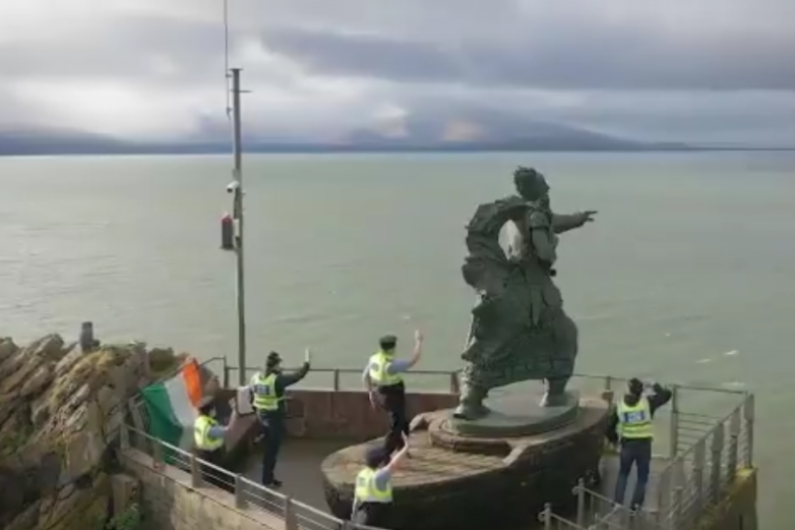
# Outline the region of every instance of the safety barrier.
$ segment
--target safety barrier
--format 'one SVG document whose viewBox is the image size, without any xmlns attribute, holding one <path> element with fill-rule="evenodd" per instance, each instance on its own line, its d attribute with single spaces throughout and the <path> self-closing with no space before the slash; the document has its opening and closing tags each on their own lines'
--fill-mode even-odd
<svg viewBox="0 0 795 530">
<path fill-rule="evenodd" d="M 316 388 L 324 390 L 359 390 L 363 389 L 361 378 L 363 369 L 339 368 L 317 368 L 313 367 L 306 380 L 298 387 L 303 388 Z M 450 392 L 455 394 L 459 393 L 459 371 L 425 370 L 411 370 L 412 388 L 427 390 Z M 238 367 L 226 364 L 223 358 L 213 358 L 206 363 L 222 362 L 223 386 L 227 387 L 231 384 L 238 384 L 240 371 Z M 262 369 L 258 367 L 246 367 L 243 371 L 244 375 L 243 380 L 248 383 L 249 377 Z M 238 375 L 237 381 L 233 381 L 229 378 L 234 374 Z"/>
<path fill-rule="evenodd" d="M 572 490 L 577 499 L 577 508 L 572 520 L 553 513 L 550 506 L 539 516 L 548 529 L 589 530 L 689 530 L 709 507 L 718 503 L 734 480 L 739 469 L 753 467 L 754 395 L 746 391 L 691 385 L 671 385 L 672 400 L 655 419 L 655 444 L 665 447 L 664 454 L 654 458 L 665 462 L 661 471 L 652 474 L 650 481 L 656 481 L 656 508 L 636 513 L 606 497 L 585 487 L 582 481 Z M 614 377 L 602 377 L 604 397 L 612 401 L 615 383 L 625 381 Z M 594 376 L 579 376 L 592 380 Z"/>
<path fill-rule="evenodd" d="M 675 384 L 668 386 L 673 394 L 672 401 L 655 415 L 655 448 L 664 450 L 654 458 L 666 461 L 663 469 L 650 478 L 657 483 L 655 511 L 635 513 L 622 506 L 616 506 L 611 499 L 585 487 L 582 481 L 572 490 L 577 499 L 577 509 L 572 520 L 554 513 L 549 505 L 539 516 L 547 529 L 570 530 L 687 530 L 708 507 L 718 502 L 726 488 L 735 478 L 738 468 L 752 466 L 753 450 L 754 395 L 745 391 L 704 386 Z M 338 528 L 347 523 L 255 483 L 207 464 L 208 468 L 225 474 L 244 500 L 256 490 L 259 505 L 269 505 L 271 512 L 299 511 L 305 521 L 316 520 L 324 522 L 300 527 L 321 530 Z M 362 390 L 361 369 L 312 367 L 314 380 L 307 386 L 327 390 Z M 576 374 L 569 385 L 587 395 L 601 395 L 612 402 L 614 393 L 621 393 L 628 380 L 612 376 Z M 459 370 L 412 370 L 412 387 L 454 393 L 459 393 Z M 229 365 L 224 357 L 214 357 L 201 364 L 222 374 L 222 386 L 228 388 L 233 383 L 231 376 L 244 381 L 260 368 L 246 366 L 241 379 L 239 367 Z M 195 464 L 197 458 L 188 454 Z"/>
<path fill-rule="evenodd" d="M 120 443 L 122 451 L 134 449 L 152 458 L 152 468 L 159 469 L 166 464 L 189 474 L 192 487 L 198 489 L 204 488 L 225 490 L 234 496 L 235 507 L 239 509 L 256 509 L 284 521 L 284 530 L 384 530 L 378 528 L 355 524 L 332 516 L 322 511 L 274 490 L 263 486 L 239 474 L 235 474 L 204 460 L 189 452 L 165 442 L 131 426 L 123 424 L 120 433 Z"/>
</svg>

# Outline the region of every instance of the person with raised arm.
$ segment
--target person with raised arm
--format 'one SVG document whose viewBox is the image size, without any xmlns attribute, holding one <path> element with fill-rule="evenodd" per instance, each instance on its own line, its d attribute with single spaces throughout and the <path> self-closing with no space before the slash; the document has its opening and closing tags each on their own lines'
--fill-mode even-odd
<svg viewBox="0 0 795 530">
<path fill-rule="evenodd" d="M 375 408 L 380 403 L 389 415 L 389 431 L 385 438 L 384 447 L 387 455 L 402 447 L 404 438 L 409 432 L 409 422 L 406 409 L 406 389 L 402 374 L 407 372 L 418 363 L 422 355 L 423 335 L 418 329 L 415 333 L 415 344 L 412 356 L 408 359 L 400 359 L 396 357 L 397 338 L 393 335 L 386 335 L 379 340 L 379 351 L 372 355 L 363 371 L 362 378 L 368 393 L 371 405 Z"/>
<path fill-rule="evenodd" d="M 644 383 L 635 377 L 628 381 L 627 392 L 616 405 L 615 413 L 609 419 L 606 436 L 610 443 L 620 445 L 619 454 L 619 473 L 614 496 L 614 503 L 623 506 L 630 473 L 634 465 L 637 470 L 636 484 L 630 504 L 630 509 L 636 511 L 641 509 L 644 503 L 647 484 L 649 479 L 652 457 L 652 444 L 654 435 L 653 418 L 656 411 L 672 399 L 672 391 L 656 383 L 652 384 L 652 393 L 646 396 Z"/>
<path fill-rule="evenodd" d="M 351 520 L 356 524 L 377 527 L 387 527 L 389 515 L 389 509 L 393 502 L 392 483 L 393 473 L 408 452 L 409 446 L 408 436 L 402 435 L 402 448 L 398 451 L 391 455 L 381 446 L 373 447 L 367 451 L 365 459 L 365 467 L 358 473 L 355 483 Z"/>
<path fill-rule="evenodd" d="M 262 482 L 263 486 L 276 488 L 281 487 L 282 482 L 274 477 L 274 472 L 280 448 L 285 432 L 285 421 L 286 417 L 285 394 L 286 389 L 304 379 L 310 370 L 311 366 L 311 349 L 305 348 L 305 360 L 302 368 L 293 373 L 284 373 L 282 369 L 282 359 L 278 352 L 272 352 L 267 356 L 265 370 L 254 375 L 250 381 L 251 395 L 251 402 L 262 425 L 265 442 L 265 449 L 263 457 Z"/>
</svg>

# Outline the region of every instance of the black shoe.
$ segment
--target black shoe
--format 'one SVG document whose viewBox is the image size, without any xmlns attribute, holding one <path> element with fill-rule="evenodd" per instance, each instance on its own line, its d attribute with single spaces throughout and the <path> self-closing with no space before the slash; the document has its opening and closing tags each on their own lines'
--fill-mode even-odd
<svg viewBox="0 0 795 530">
<path fill-rule="evenodd" d="M 281 488 L 283 484 L 282 481 L 281 481 L 277 479 L 273 479 L 270 483 L 267 483 L 263 485 L 268 488 L 272 488 L 276 489 Z"/>
</svg>

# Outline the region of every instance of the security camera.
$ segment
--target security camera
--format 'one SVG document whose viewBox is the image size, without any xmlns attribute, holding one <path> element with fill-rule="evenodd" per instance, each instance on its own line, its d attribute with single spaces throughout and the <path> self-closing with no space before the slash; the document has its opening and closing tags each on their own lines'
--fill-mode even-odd
<svg viewBox="0 0 795 530">
<path fill-rule="evenodd" d="M 236 191 L 239 187 L 239 182 L 235 181 L 232 181 L 227 185 L 226 189 L 227 193 L 232 193 Z"/>
</svg>

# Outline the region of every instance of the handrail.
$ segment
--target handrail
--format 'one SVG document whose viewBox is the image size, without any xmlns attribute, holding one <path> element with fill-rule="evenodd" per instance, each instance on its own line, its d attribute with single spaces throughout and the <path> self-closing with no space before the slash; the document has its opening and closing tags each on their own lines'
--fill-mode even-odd
<svg viewBox="0 0 795 530">
<path fill-rule="evenodd" d="M 667 427 L 667 436 L 661 437 L 663 443 L 668 442 L 668 462 L 658 476 L 657 509 L 654 515 L 648 512 L 634 516 L 632 528 L 637 528 L 637 520 L 643 520 L 643 530 L 688 530 L 706 508 L 718 502 L 726 487 L 734 480 L 738 468 L 753 466 L 753 453 L 754 395 L 744 390 L 711 387 L 694 384 L 675 384 L 669 386 L 673 395 L 670 406 L 660 411 L 655 422 L 657 429 Z M 550 512 L 546 517 L 549 523 L 571 530 L 588 530 L 585 519 L 594 515 L 593 510 L 586 510 L 589 506 L 612 503 L 609 499 L 588 489 L 581 481 L 572 493 L 578 496 L 576 523 Z M 574 374 L 572 386 L 594 382 L 599 383 L 604 397 L 612 402 L 615 384 L 629 379 L 606 375 Z M 733 403 L 728 413 L 714 414 L 714 403 L 705 411 L 690 409 L 685 395 L 695 393 L 694 403 L 709 397 L 740 398 L 740 403 Z M 612 507 L 598 518 L 596 528 L 626 529 L 628 510 Z M 458 393 L 460 370 L 412 370 L 412 375 L 437 376 L 447 381 L 447 392 Z M 332 381 L 325 388 L 336 391 L 342 390 L 341 375 L 360 374 L 361 368 L 313 368 L 311 372 L 332 375 Z M 222 362 L 223 386 L 228 388 L 231 372 L 239 371 L 239 367 L 228 365 L 224 357 L 215 357 L 203 362 L 202 366 L 218 361 Z M 259 367 L 246 367 L 245 373 L 255 372 Z M 306 506 L 293 500 L 295 506 Z M 246 484 L 247 479 L 241 478 L 239 482 Z M 269 491 L 257 484 L 250 485 Z M 306 510 L 317 511 L 307 506 Z"/>
<path fill-rule="evenodd" d="M 648 514 L 643 512 L 637 513 L 625 506 L 615 504 L 614 500 L 607 497 L 586 487 L 584 479 L 580 479 L 577 485 L 573 488 L 572 492 L 577 498 L 576 525 L 580 527 L 586 526 L 600 528 L 621 528 L 631 524 L 632 530 L 668 530 L 657 523 L 655 519 Z"/>
<path fill-rule="evenodd" d="M 451 390 L 458 392 L 461 369 L 411 369 L 411 376 L 437 376 L 449 383 L 447 387 Z M 318 368 L 313 366 L 310 373 L 330 374 L 332 378 L 331 384 L 326 388 L 330 390 L 343 390 L 341 383 L 341 374 L 359 376 L 362 372 L 362 368 L 341 367 L 322 367 Z M 627 383 L 631 378 L 616 377 L 611 375 L 576 373 L 572 375 L 572 380 L 591 381 L 600 381 L 604 383 L 601 390 L 613 390 L 613 383 Z M 746 392 L 737 389 L 715 388 L 700 385 L 686 384 L 679 383 L 671 386 L 682 390 L 693 391 L 704 391 L 714 393 L 732 395 L 741 395 Z M 228 387 L 230 380 L 229 374 L 241 370 L 238 366 L 226 364 L 224 357 L 215 357 L 205 361 L 202 365 L 215 361 L 222 361 L 224 373 L 224 386 Z M 246 374 L 259 372 L 262 367 L 248 366 L 244 368 Z"/>
<path fill-rule="evenodd" d="M 580 530 L 582 527 L 564 518 L 559 516 L 552 511 L 551 504 L 547 503 L 546 502 L 544 511 L 541 512 L 538 517 L 539 521 L 543 524 L 543 530 Z"/>
<path fill-rule="evenodd" d="M 196 489 L 226 490 L 233 495 L 235 509 L 254 508 L 284 520 L 284 530 L 298 530 L 302 528 L 329 530 L 384 530 L 376 527 L 360 525 L 335 517 L 282 493 L 255 482 L 242 475 L 233 473 L 206 461 L 189 452 L 161 440 L 123 422 L 120 428 L 120 443 L 122 451 L 135 450 L 152 457 L 152 467 L 157 470 L 166 464 L 189 474 L 192 487 Z"/>
<path fill-rule="evenodd" d="M 584 481 L 580 481 L 573 491 L 577 498 L 577 509 L 573 522 L 557 515 L 551 518 L 552 522 L 568 521 L 561 528 L 568 530 L 614 529 L 673 530 L 690 530 L 706 509 L 720 502 L 722 496 L 735 479 L 738 469 L 753 466 L 754 395 L 746 391 L 683 385 L 672 385 L 673 398 L 668 415 L 669 440 L 670 445 L 668 461 L 658 476 L 657 507 L 654 513 L 644 511 L 629 518 L 629 511 L 621 507 L 615 507 L 613 501 L 585 487 Z M 681 398 L 683 391 L 707 392 L 741 398 L 739 403 L 734 401 L 729 412 L 718 414 L 693 410 L 682 410 Z M 601 506 L 609 508 L 603 516 Z M 609 391 L 605 397 L 612 399 Z"/>
</svg>

